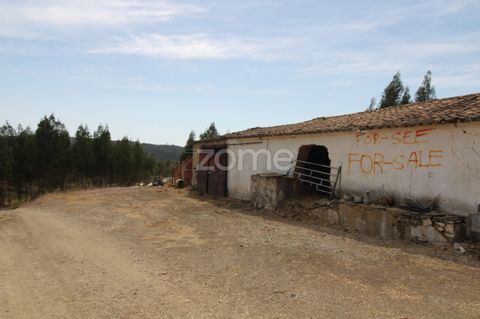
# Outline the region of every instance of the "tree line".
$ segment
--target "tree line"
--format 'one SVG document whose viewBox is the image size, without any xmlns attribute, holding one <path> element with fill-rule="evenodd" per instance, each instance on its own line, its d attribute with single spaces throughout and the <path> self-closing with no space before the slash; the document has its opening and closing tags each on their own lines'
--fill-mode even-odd
<svg viewBox="0 0 480 319">
<path fill-rule="evenodd" d="M 409 104 L 415 102 L 417 103 L 430 101 L 436 98 L 436 93 L 435 88 L 432 84 L 432 74 L 429 70 L 425 75 L 421 84 L 415 93 L 414 99 L 412 98 L 409 87 L 404 85 L 401 79 L 401 73 L 397 72 L 391 81 L 384 90 L 380 101 L 377 105 L 376 99 L 372 98 L 367 111 L 372 111 L 389 107 Z"/>
<path fill-rule="evenodd" d="M 64 125 L 52 115 L 41 119 L 35 131 L 20 126 L 16 129 L 7 123 L 0 127 L 0 206 L 12 204 L 12 201 L 21 202 L 42 193 L 55 190 L 62 190 L 70 188 L 115 185 L 126 186 L 149 180 L 159 169 L 164 169 L 163 164 L 157 165 L 151 155 L 146 154 L 138 141 L 133 142 L 126 137 L 119 141 L 112 141 L 110 132 L 107 126 L 100 125 L 95 132 L 91 133 L 87 126 L 80 125 L 75 134 L 75 138 L 71 138 Z"/>
<path fill-rule="evenodd" d="M 180 158 L 181 161 L 188 161 L 193 155 L 193 149 L 196 137 L 196 133 L 192 130 L 189 135 Z M 218 131 L 214 122 L 212 122 L 208 128 L 201 134 L 200 135 L 199 140 L 202 141 L 213 140 L 219 137 L 220 137 L 220 133 Z"/>
</svg>

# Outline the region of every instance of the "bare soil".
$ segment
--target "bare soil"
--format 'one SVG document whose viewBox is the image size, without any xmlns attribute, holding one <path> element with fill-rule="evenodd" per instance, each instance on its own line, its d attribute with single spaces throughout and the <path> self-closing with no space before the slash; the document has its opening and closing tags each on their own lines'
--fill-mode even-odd
<svg viewBox="0 0 480 319">
<path fill-rule="evenodd" d="M 0 318 L 285 318 L 480 318 L 480 269 L 477 262 L 458 256 L 451 250 L 443 251 L 436 247 L 399 243 L 390 243 L 325 229 L 289 219 L 266 215 L 245 209 L 242 204 L 228 201 L 214 201 L 192 196 L 185 191 L 169 190 L 160 192 L 152 188 L 115 188 L 48 195 L 15 211 L 0 212 Z"/>
</svg>

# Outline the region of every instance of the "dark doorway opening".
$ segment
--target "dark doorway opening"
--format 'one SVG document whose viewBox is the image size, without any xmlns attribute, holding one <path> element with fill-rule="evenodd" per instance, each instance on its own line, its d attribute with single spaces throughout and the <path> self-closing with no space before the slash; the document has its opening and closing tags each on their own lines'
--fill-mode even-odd
<svg viewBox="0 0 480 319">
<path fill-rule="evenodd" d="M 301 193 L 306 194 L 312 194 L 320 192 L 324 194 L 328 193 L 331 189 L 331 184 L 330 180 L 331 174 L 331 162 L 328 150 L 325 146 L 319 145 L 305 145 L 300 147 L 297 159 L 297 167 L 294 171 L 298 174 L 307 174 L 301 176 L 307 183 L 302 184 Z M 317 183 L 321 185 L 313 185 Z"/>
</svg>

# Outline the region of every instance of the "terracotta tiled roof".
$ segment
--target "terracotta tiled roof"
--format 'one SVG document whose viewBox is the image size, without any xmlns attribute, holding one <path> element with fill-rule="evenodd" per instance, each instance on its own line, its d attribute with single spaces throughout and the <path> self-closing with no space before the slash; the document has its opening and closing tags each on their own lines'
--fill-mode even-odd
<svg viewBox="0 0 480 319">
<path fill-rule="evenodd" d="M 264 137 L 273 136 L 298 135 L 332 132 L 378 129 L 385 128 L 418 126 L 459 122 L 480 121 L 480 93 L 450 98 L 433 100 L 428 102 L 411 104 L 402 106 L 392 107 L 370 112 L 363 112 L 345 115 L 328 117 L 323 117 L 300 123 L 262 128 L 254 128 L 238 132 L 226 134 L 220 139 L 231 138 Z"/>
</svg>

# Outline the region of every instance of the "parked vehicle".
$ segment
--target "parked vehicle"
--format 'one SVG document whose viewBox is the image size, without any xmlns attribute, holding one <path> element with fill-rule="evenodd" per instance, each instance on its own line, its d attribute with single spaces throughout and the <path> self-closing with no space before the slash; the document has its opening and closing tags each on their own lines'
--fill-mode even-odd
<svg viewBox="0 0 480 319">
<path fill-rule="evenodd" d="M 156 186 L 162 186 L 164 185 L 163 181 L 161 177 L 156 177 L 153 179 L 152 186 L 158 187 Z"/>
</svg>

